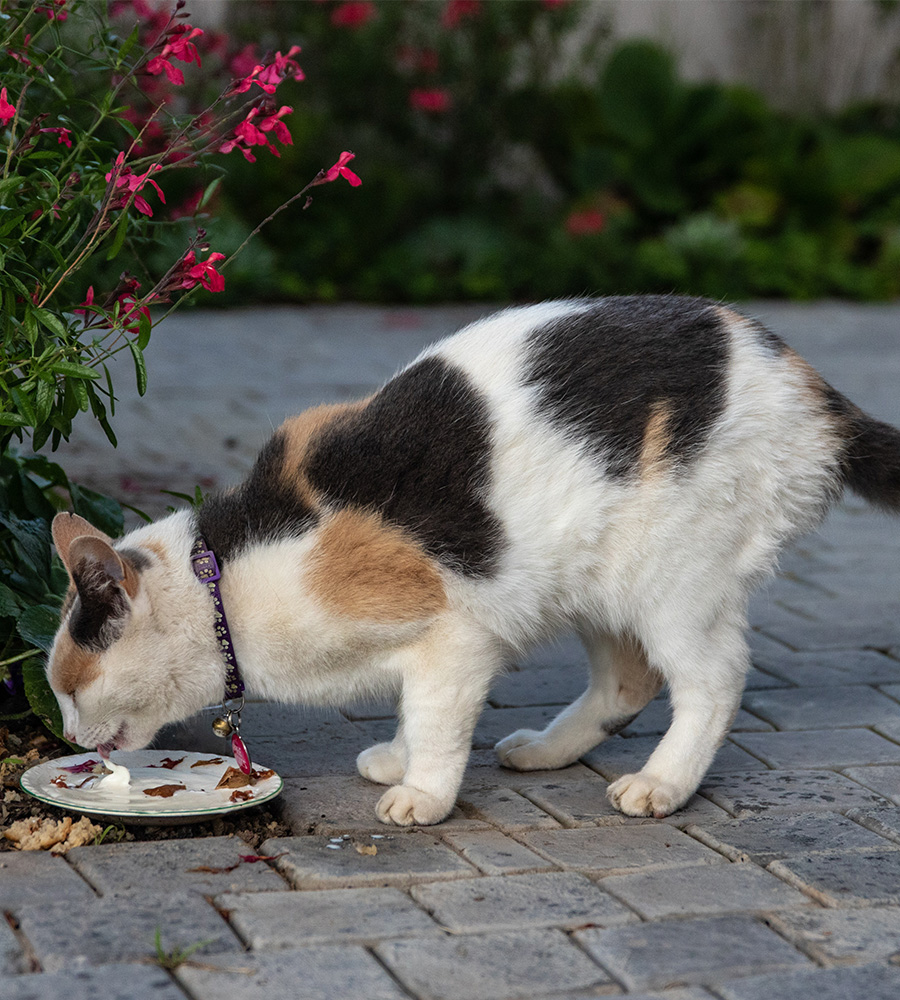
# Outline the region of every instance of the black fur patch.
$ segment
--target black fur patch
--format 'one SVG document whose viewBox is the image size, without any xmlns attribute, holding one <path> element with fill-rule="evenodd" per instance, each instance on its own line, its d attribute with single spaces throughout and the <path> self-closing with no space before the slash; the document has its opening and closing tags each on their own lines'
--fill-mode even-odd
<svg viewBox="0 0 900 1000">
<path fill-rule="evenodd" d="M 278 431 L 263 447 L 249 476 L 239 487 L 207 497 L 197 513 L 198 530 L 220 562 L 227 561 L 251 545 L 302 533 L 314 525 L 317 520 L 313 510 L 283 478 L 285 439 L 283 432 Z"/>
<path fill-rule="evenodd" d="M 490 575 L 502 543 L 502 527 L 484 500 L 489 477 L 490 431 L 487 405 L 460 370 L 438 358 L 426 358 L 391 380 L 364 409 L 327 428 L 313 445 L 305 466 L 310 483 L 332 504 L 357 506 L 377 511 L 385 519 L 409 531 L 430 555 L 469 577 Z"/>
<path fill-rule="evenodd" d="M 124 560 L 128 562 L 135 571 L 139 573 L 150 567 L 151 563 L 150 557 L 144 552 L 138 549 L 132 548 L 116 549 L 119 556 Z"/>
<path fill-rule="evenodd" d="M 840 457 L 842 481 L 869 502 L 891 513 L 900 513 L 900 431 L 891 425 L 873 418 L 823 380 L 823 390 L 828 411 L 839 419 L 844 431 L 845 440 L 844 451 Z"/>
<path fill-rule="evenodd" d="M 537 387 L 540 405 L 555 423 L 572 430 L 606 460 L 608 474 L 622 478 L 637 472 L 645 431 L 655 404 L 665 403 L 669 416 L 665 429 L 669 437 L 668 456 L 682 462 L 690 459 L 704 444 L 713 423 L 724 407 L 729 346 L 727 334 L 715 304 L 705 300 L 668 296 L 631 296 L 608 298 L 587 306 L 583 312 L 555 321 L 531 334 L 525 383 Z"/>
<path fill-rule="evenodd" d="M 128 610 L 127 598 L 119 586 L 107 575 L 94 564 L 84 561 L 73 569 L 73 577 L 77 590 L 77 595 L 72 603 L 68 624 L 70 635 L 76 644 L 95 653 L 108 648 L 123 632 Z"/>
</svg>

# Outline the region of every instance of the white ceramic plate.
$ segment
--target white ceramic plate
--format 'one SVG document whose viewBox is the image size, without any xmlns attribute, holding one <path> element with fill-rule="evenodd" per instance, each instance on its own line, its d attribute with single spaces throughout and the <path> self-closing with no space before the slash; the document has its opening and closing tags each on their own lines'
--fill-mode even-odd
<svg viewBox="0 0 900 1000">
<path fill-rule="evenodd" d="M 234 789 L 217 789 L 216 785 L 229 767 L 238 767 L 235 759 L 229 756 L 166 750 L 143 750 L 130 752 L 115 752 L 110 756 L 113 762 L 127 767 L 132 775 L 130 785 L 125 788 L 108 788 L 98 775 L 92 779 L 90 772 L 74 773 L 65 769 L 101 759 L 96 752 L 63 757 L 34 766 L 21 776 L 22 789 L 41 801 L 51 805 L 95 817 L 125 820 L 135 823 L 160 824 L 199 821 L 257 806 L 276 797 L 282 791 L 283 779 L 275 773 L 237 791 L 250 791 L 250 798 L 233 797 Z M 147 790 L 166 785 L 184 785 L 168 797 L 145 794 Z M 255 771 L 266 771 L 263 765 L 253 762 Z"/>
</svg>

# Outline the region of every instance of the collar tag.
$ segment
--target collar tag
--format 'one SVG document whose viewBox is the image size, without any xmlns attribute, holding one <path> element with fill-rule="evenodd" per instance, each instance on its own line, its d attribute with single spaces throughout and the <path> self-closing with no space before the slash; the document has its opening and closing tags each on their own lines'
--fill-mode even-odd
<svg viewBox="0 0 900 1000">
<path fill-rule="evenodd" d="M 221 577 L 221 573 L 214 553 L 207 549 L 191 554 L 192 569 L 197 578 L 204 582 L 217 582 Z"/>
</svg>

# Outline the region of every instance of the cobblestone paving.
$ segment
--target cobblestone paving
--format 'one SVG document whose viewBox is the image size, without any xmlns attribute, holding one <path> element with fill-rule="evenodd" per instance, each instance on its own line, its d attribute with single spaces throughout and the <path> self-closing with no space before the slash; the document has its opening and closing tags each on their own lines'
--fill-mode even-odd
<svg viewBox="0 0 900 1000">
<path fill-rule="evenodd" d="M 403 832 L 378 825 L 372 811 L 380 791 L 354 774 L 354 754 L 390 730 L 390 706 L 376 705 L 328 715 L 250 705 L 245 731 L 255 757 L 285 774 L 284 812 L 294 833 L 263 844 L 270 865 L 238 865 L 244 843 L 229 837 L 79 848 L 63 859 L 31 854 L 1 856 L 0 995 L 5 1000 L 105 997 L 216 998 L 506 1000 L 605 996 L 705 1000 L 897 1000 L 900 987 L 900 525 L 849 498 L 821 530 L 786 552 L 779 576 L 752 604 L 754 665 L 742 711 L 699 793 L 681 812 L 663 821 L 626 819 L 607 806 L 606 781 L 642 763 L 667 723 L 664 696 L 621 734 L 564 771 L 521 774 L 499 768 L 487 747 L 518 726 L 540 724 L 579 692 L 585 659 L 570 640 L 539 651 L 497 683 L 482 719 L 458 808 L 445 825 Z M 122 398 L 119 453 L 112 455 L 89 433 L 71 445 L 65 462 L 84 479 L 161 507 L 154 485 L 189 490 L 200 475 L 227 482 L 245 468 L 270 424 L 302 405 L 364 393 L 424 344 L 480 310 L 399 311 L 352 308 L 269 311 L 181 317 L 161 328 L 150 354 L 151 390 L 145 401 Z M 760 306 L 754 308 L 842 389 L 881 418 L 900 423 L 900 308 L 827 305 Z M 153 962 L 157 926 L 166 950 L 203 943 L 188 961 L 169 973 Z"/>
</svg>

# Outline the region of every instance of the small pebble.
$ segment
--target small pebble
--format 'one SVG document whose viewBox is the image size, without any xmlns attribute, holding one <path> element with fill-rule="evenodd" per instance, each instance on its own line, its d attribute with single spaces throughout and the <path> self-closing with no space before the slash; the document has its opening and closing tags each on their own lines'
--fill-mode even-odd
<svg viewBox="0 0 900 1000">
<path fill-rule="evenodd" d="M 341 849 L 342 844 L 338 844 L 330 843 L 326 845 L 325 845 L 328 849 L 332 849 L 334 850 Z"/>
</svg>

